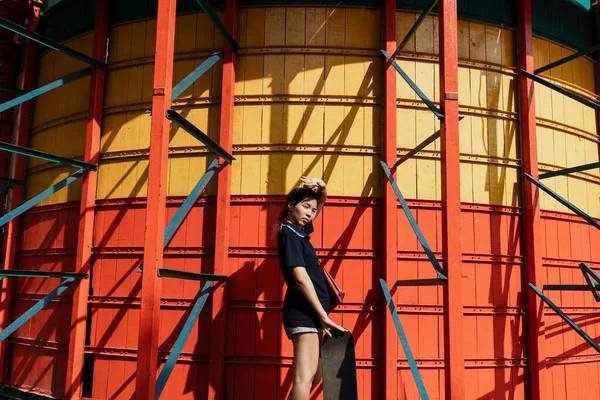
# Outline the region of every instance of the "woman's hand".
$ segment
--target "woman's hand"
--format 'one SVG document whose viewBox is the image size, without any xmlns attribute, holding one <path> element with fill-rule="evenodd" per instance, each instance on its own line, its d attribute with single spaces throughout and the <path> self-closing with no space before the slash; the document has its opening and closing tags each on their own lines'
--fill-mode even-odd
<svg viewBox="0 0 600 400">
<path fill-rule="evenodd" d="M 321 190 L 327 187 L 324 181 L 319 179 L 310 177 L 302 176 L 301 179 L 302 182 L 305 186 L 312 187 L 316 186 Z"/>
<path fill-rule="evenodd" d="M 324 330 L 331 338 L 332 335 L 330 329 L 332 328 L 341 332 L 347 332 L 348 330 L 337 324 L 333 321 L 327 316 L 321 318 L 321 322 Z"/>
</svg>

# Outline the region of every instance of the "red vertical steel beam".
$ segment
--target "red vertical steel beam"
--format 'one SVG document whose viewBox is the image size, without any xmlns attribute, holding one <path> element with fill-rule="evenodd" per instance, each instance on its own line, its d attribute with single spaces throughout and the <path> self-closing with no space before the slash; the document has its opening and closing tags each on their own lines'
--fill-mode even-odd
<svg viewBox="0 0 600 400">
<path fill-rule="evenodd" d="M 140 400 L 155 400 L 158 354 L 160 299 L 161 284 L 156 271 L 161 267 L 163 259 L 163 246 L 165 222 L 170 122 L 166 119 L 166 111 L 171 108 L 176 10 L 176 0 L 158 0 L 154 81 L 153 90 L 148 185 L 145 236 L 143 264 L 141 308 L 136 381 L 136 398 Z"/>
<path fill-rule="evenodd" d="M 383 205 L 384 245 L 383 275 L 388 285 L 394 285 L 397 280 L 398 263 L 397 246 L 397 199 L 393 190 L 383 173 L 384 201 Z M 396 93 L 397 73 L 389 62 L 385 62 L 384 73 L 384 102 L 383 106 L 384 130 L 384 148 L 383 160 L 392 171 L 397 159 L 397 145 L 396 120 L 397 116 Z M 398 398 L 398 378 L 397 353 L 398 338 L 392 318 L 386 305 L 382 309 L 384 324 L 384 341 L 383 368 L 382 375 L 384 383 L 384 399 Z M 397 48 L 396 39 L 396 0 L 386 0 L 384 16 L 385 22 L 385 48 L 388 54 L 394 54 Z M 404 393 L 401 387 L 399 392 Z"/>
<path fill-rule="evenodd" d="M 6 241 L 3 269 L 12 269 L 16 259 L 21 218 L 17 217 L 13 219 L 7 224 L 5 233 Z M 23 62 L 23 68 L 21 80 L 21 89 L 27 91 L 33 90 L 35 82 L 36 56 L 36 43 L 28 40 L 25 44 L 25 52 Z M 29 130 L 31 125 L 32 101 L 26 101 L 18 107 L 16 122 L 16 145 L 27 147 Z M 10 279 L 2 279 L 2 287 L 0 295 L 0 330 L 5 328 L 9 323 L 10 316 L 11 288 Z M 11 159 L 12 167 L 11 179 L 23 180 L 25 171 L 25 156 L 13 154 Z M 24 185 L 15 185 L 8 195 L 8 209 L 13 209 L 22 203 L 24 190 Z M 4 383 L 7 376 L 7 341 L 0 342 L 0 377 Z M 33 5 L 28 18 L 29 24 L 28 29 L 35 31 L 40 17 L 40 7 Z"/>
<path fill-rule="evenodd" d="M 444 287 L 444 327 L 446 399 L 464 399 L 464 373 L 463 332 L 462 275 L 461 226 L 459 126 L 458 82 L 457 0 L 441 0 L 439 13 L 440 63 L 441 108 L 445 116 L 442 122 L 441 136 L 442 190 L 443 259 L 448 278 L 447 283 Z"/>
<path fill-rule="evenodd" d="M 90 281 L 81 279 L 77 284 L 72 299 L 71 327 L 70 335 L 66 376 L 66 398 L 79 400 L 81 396 L 86 330 L 86 321 Z M 76 258 L 76 272 L 89 274 L 92 260 L 94 212 L 96 197 L 97 171 L 88 171 L 83 177 L 79 219 Z M 97 166 L 100 143 L 105 74 L 104 70 L 93 68 L 91 76 L 84 156 L 84 161 Z M 102 62 L 106 62 L 106 47 L 108 35 L 109 0 L 97 0 L 96 7 L 95 25 L 92 57 Z"/>
<path fill-rule="evenodd" d="M 6 121 L 0 128 L 0 141 L 6 142 L 10 141 L 10 136 L 12 125 L 11 125 L 14 109 L 12 108 L 0 114 L 0 121 Z M 9 53 L 6 63 L 8 72 L 6 81 L 8 85 L 10 85 L 16 82 L 16 72 L 17 52 L 16 48 Z M 8 173 L 7 163 L 9 158 L 10 153 L 2 151 L 4 152 L 0 152 L 0 177 L 6 177 Z M 2 101 L 6 101 L 10 98 L 16 97 L 16 95 L 11 95 L 7 93 Z"/>
<path fill-rule="evenodd" d="M 226 283 L 216 285 L 213 291 L 212 302 L 211 343 L 209 358 L 210 368 L 209 376 L 208 399 L 223 399 L 225 366 L 224 360 L 226 325 L 226 299 L 225 295 Z M 227 275 L 228 271 L 230 211 L 231 167 L 221 160 L 221 167 L 218 176 L 218 181 L 216 211 L 216 222 L 214 264 L 214 274 Z M 235 76 L 235 54 L 229 46 L 225 44 L 223 64 L 220 124 L 220 146 L 231 154 L 232 150 Z M 226 0 L 225 25 L 235 39 L 237 34 L 238 0 Z"/>
<path fill-rule="evenodd" d="M 530 398 L 536 400 L 549 398 L 544 380 L 546 365 L 544 342 L 543 303 L 528 287 L 525 291 L 526 302 L 528 365 Z M 525 272 L 526 283 L 532 283 L 541 288 L 544 283 L 544 272 L 542 268 L 542 245 L 540 241 L 543 236 L 543 229 L 541 220 L 539 199 L 540 193 L 536 186 L 522 178 L 523 184 L 524 231 L 526 259 Z M 528 173 L 537 178 L 538 174 L 538 166 L 534 85 L 532 81 L 521 75 L 519 79 L 519 98 L 520 122 L 523 157 L 523 172 Z M 520 0 L 518 4 L 518 64 L 520 68 L 533 73 L 534 69 L 531 0 Z"/>
</svg>

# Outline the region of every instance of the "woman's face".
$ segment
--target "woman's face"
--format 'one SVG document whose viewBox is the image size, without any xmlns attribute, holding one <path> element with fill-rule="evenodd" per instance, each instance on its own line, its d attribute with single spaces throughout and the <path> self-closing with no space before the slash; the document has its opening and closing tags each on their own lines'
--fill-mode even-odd
<svg viewBox="0 0 600 400">
<path fill-rule="evenodd" d="M 305 199 L 300 202 L 294 206 L 288 204 L 290 222 L 297 226 L 304 227 L 308 223 L 313 220 L 316 214 L 317 208 L 317 199 Z"/>
</svg>

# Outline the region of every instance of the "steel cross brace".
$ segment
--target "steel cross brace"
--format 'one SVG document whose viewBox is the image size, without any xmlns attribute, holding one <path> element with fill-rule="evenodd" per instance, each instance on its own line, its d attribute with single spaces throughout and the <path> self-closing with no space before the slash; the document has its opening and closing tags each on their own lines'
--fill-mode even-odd
<svg viewBox="0 0 600 400">
<path fill-rule="evenodd" d="M 593 295 L 596 302 L 600 302 L 600 277 L 588 264 L 584 263 L 580 263 L 579 267 L 586 281 L 586 285 L 580 285 L 551 284 L 543 286 L 543 290 L 555 290 L 578 291 L 591 291 L 592 295 Z"/>
<path fill-rule="evenodd" d="M 587 55 L 596 51 L 600 49 L 600 43 L 590 48 L 580 51 L 569 56 L 563 58 L 538 69 L 534 70 L 534 74 L 536 75 L 566 63 L 580 57 Z"/>
<path fill-rule="evenodd" d="M 424 10 L 415 23 L 411 28 L 398 47 L 394 53 L 394 56 L 397 55 L 408 42 L 412 37 L 415 33 L 424 20 L 433 10 L 437 4 L 438 4 L 439 0 L 433 0 L 433 1 L 428 8 Z"/>
<path fill-rule="evenodd" d="M 213 281 L 208 281 L 204 286 L 201 292 L 196 300 L 192 309 L 175 343 L 171 352 L 168 357 L 166 362 L 157 379 L 156 386 L 156 395 L 155 399 L 158 400 L 173 370 L 186 342 L 209 296 L 214 285 Z"/>
<path fill-rule="evenodd" d="M 82 161 L 67 158 L 44 152 L 11 144 L 6 142 L 0 142 L 0 150 L 4 150 L 10 152 L 44 160 L 57 163 L 88 170 L 96 170 L 97 166 L 92 164 L 86 163 Z"/>
<path fill-rule="evenodd" d="M 222 52 L 216 52 L 210 56 L 177 84 L 172 90 L 171 102 L 174 101 L 198 79 L 221 59 L 223 54 Z M 146 110 L 147 113 L 151 113 L 151 108 Z"/>
<path fill-rule="evenodd" d="M 556 91 L 574 100 L 592 108 L 596 110 L 600 111 L 600 103 L 595 102 L 584 97 L 580 95 L 551 82 L 536 75 L 530 73 L 524 70 L 521 70 L 521 74 L 536 82 Z"/>
<path fill-rule="evenodd" d="M 441 130 L 438 130 L 433 134 L 403 156 L 395 163 L 393 168 L 397 167 L 409 159 L 439 138 L 441 134 Z"/>
<path fill-rule="evenodd" d="M 6 328 L 0 332 L 0 342 L 6 339 L 30 319 L 66 290 L 71 284 L 75 282 L 76 278 L 67 278 L 58 286 L 48 294 L 37 302 L 37 303 L 15 320 Z"/>
<path fill-rule="evenodd" d="M 235 158 L 221 147 L 220 145 L 215 142 L 207 135 L 174 110 L 168 110 L 166 113 L 167 118 L 190 134 L 205 145 L 216 154 L 230 164 Z"/>
<path fill-rule="evenodd" d="M 422 399 L 429 400 L 429 398 L 415 360 L 409 345 L 406 335 L 404 331 L 397 312 L 396 307 L 389 291 L 386 281 L 380 278 L 380 283 L 388 307 L 393 320 L 405 354 L 418 390 Z"/>
<path fill-rule="evenodd" d="M 585 220 L 590 224 L 596 228 L 600 230 L 600 223 L 589 215 L 574 205 L 554 191 L 529 174 L 525 173 L 526 178 L 541 189 L 563 205 Z"/>
<path fill-rule="evenodd" d="M 444 271 L 440 265 L 412 214 L 409 207 L 393 177 L 390 170 L 384 161 L 380 161 L 381 165 L 396 195 L 407 218 L 421 245 L 438 276 L 442 281 L 448 281 Z"/>
<path fill-rule="evenodd" d="M 165 229 L 164 235 L 163 248 L 167 246 L 187 216 L 205 188 L 208 184 L 213 176 L 218 172 L 218 158 L 214 159 L 207 170 L 190 193 L 169 223 Z M 135 272 L 142 272 L 143 268 L 141 264 Z"/>
<path fill-rule="evenodd" d="M 21 215 L 58 191 L 76 180 L 83 175 L 84 171 L 80 169 L 66 178 L 42 192 L 26 202 L 4 215 L 0 219 L 0 227 L 4 225 L 13 219 Z"/>
<path fill-rule="evenodd" d="M 64 85 L 65 84 L 91 74 L 91 68 L 86 68 L 88 69 L 81 70 L 67 76 L 54 81 L 19 96 L 15 98 L 0 104 L 0 112 L 3 112 L 7 110 L 25 102 L 48 92 Z"/>
<path fill-rule="evenodd" d="M 197 2 L 213 23 L 218 31 L 219 31 L 225 40 L 230 46 L 234 53 L 238 51 L 240 47 L 236 41 L 222 22 L 208 1 L 209 0 L 196 0 Z"/>
<path fill-rule="evenodd" d="M 438 118 L 439 119 L 443 119 L 444 115 L 441 110 L 434 105 L 420 89 L 400 67 L 392 57 L 384 50 L 380 50 L 381 52 L 394 68 L 412 89 L 417 95 Z"/>
<path fill-rule="evenodd" d="M 542 174 L 540 174 L 538 178 L 539 180 L 557 176 L 565 175 L 573 173 L 578 172 L 584 171 L 600 167 L 600 162 L 596 162 L 594 163 L 587 164 L 579 166 L 567 168 Z"/>
<path fill-rule="evenodd" d="M 529 283 L 530 288 L 555 312 L 574 330 L 587 342 L 598 352 L 600 353 L 600 345 L 599 345 L 573 321 L 557 306 L 547 297 L 534 285 L 531 283 Z"/>
<path fill-rule="evenodd" d="M 84 54 L 69 48 L 44 36 L 34 32 L 32 32 L 27 29 L 4 18 L 0 18 L 0 26 L 8 30 L 59 52 L 70 56 L 99 69 L 104 69 L 106 65 L 103 63 L 95 59 Z"/>
</svg>

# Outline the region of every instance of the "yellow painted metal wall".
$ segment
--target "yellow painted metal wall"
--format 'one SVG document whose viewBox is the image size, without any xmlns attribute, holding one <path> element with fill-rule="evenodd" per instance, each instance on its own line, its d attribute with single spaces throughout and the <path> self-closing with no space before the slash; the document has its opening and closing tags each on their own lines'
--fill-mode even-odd
<svg viewBox="0 0 600 400">
<path fill-rule="evenodd" d="M 517 131 L 517 118 L 515 100 L 515 36 L 512 31 L 478 22 L 459 21 L 459 96 L 460 114 L 465 117 L 460 123 L 461 173 L 461 201 L 500 205 L 519 205 L 516 184 L 518 178 Z M 439 53 L 438 16 L 427 18 L 413 37 L 402 50 L 399 64 L 431 100 L 439 103 Z M 439 122 L 402 79 L 398 76 L 398 145 L 400 154 L 404 154 L 439 129 Z M 440 163 L 440 144 L 439 140 L 398 168 L 398 179 L 408 198 L 441 200 Z M 416 14 L 400 13 L 397 22 L 397 38 L 403 38 L 416 19 Z"/>
<path fill-rule="evenodd" d="M 593 109 L 584 105 L 541 85 L 535 84 L 539 166 L 541 171 L 552 171 L 599 161 L 599 154 L 596 113 Z M 600 178 L 599 169 L 546 179 L 544 183 L 591 215 L 600 216 Z M 580 58 L 541 74 L 554 82 L 591 99 L 595 100 L 595 65 L 589 58 Z M 537 68 L 545 65 L 574 53 L 572 50 L 538 37 L 534 42 L 534 63 Z M 567 209 L 544 193 L 541 199 L 542 210 L 567 211 Z"/>
<path fill-rule="evenodd" d="M 297 184 L 300 174 L 323 175 L 329 184 L 331 194 L 349 196 L 380 196 L 381 106 L 382 93 L 381 10 L 360 8 L 295 7 L 242 8 L 239 15 L 238 36 L 242 49 L 237 56 L 234 131 L 234 151 L 237 159 L 233 167 L 232 194 L 284 194 Z M 480 22 L 459 21 L 459 110 L 465 118 L 460 122 L 461 166 L 461 199 L 466 202 L 519 206 L 519 141 L 516 102 L 516 32 Z M 111 32 L 97 198 L 145 197 L 146 193 L 150 116 L 144 111 L 150 107 L 152 89 L 155 19 L 112 27 Z M 549 170 L 598 160 L 595 113 L 591 109 L 536 84 L 540 169 Z M 89 78 L 84 78 L 36 99 L 31 147 L 69 157 L 79 157 L 83 152 Z M 439 102 L 438 19 L 429 16 L 402 51 L 398 63 L 431 99 Z M 203 14 L 178 15 L 174 83 L 179 81 L 216 49 L 222 48 L 223 41 Z M 219 62 L 176 101 L 173 107 L 216 141 L 219 129 L 221 70 Z M 184 131 L 173 128 L 170 144 L 169 195 L 187 195 L 212 158 L 202 145 Z M 439 123 L 398 75 L 398 155 L 404 154 L 439 128 Z M 398 168 L 398 180 L 407 198 L 440 200 L 439 140 Z M 579 197 L 578 206 L 594 215 L 599 215 L 600 178 L 596 170 L 548 180 L 549 185 L 570 198 Z M 594 90 L 594 64 L 584 57 L 544 75 L 591 97 Z M 66 176 L 71 169 L 33 160 L 29 165 L 27 191 L 29 197 Z M 50 51 L 41 57 L 39 85 L 85 67 L 79 62 Z M 568 54 L 571 50 L 537 37 L 534 44 L 537 67 Z M 413 13 L 397 13 L 398 39 L 403 37 L 417 16 Z M 50 197 L 45 204 L 79 199 L 78 185 Z M 67 43 L 79 51 L 91 52 L 90 33 Z M 558 204 L 544 196 L 543 209 L 561 210 Z M 214 181 L 208 191 L 214 193 Z"/>
</svg>

